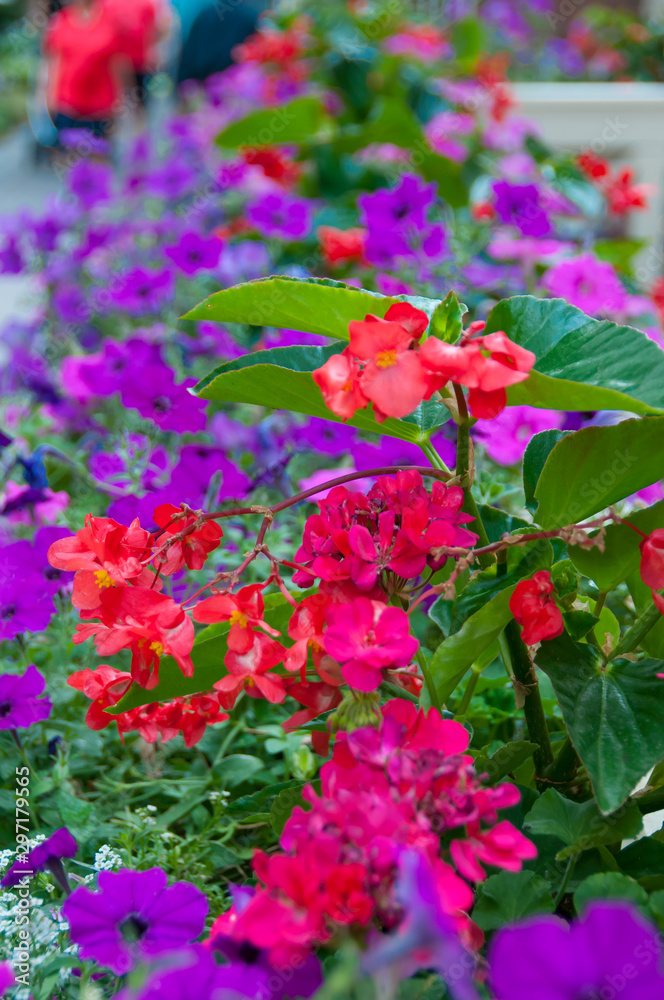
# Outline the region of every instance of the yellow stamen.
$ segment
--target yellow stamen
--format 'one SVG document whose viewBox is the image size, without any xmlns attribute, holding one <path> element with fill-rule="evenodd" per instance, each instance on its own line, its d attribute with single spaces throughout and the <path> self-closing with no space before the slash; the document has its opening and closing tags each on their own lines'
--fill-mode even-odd
<svg viewBox="0 0 664 1000">
<path fill-rule="evenodd" d="M 376 365 L 380 368 L 387 368 L 393 366 L 397 360 L 397 354 L 396 350 L 386 350 L 377 353 L 375 360 L 376 360 Z"/>
<path fill-rule="evenodd" d="M 230 622 L 231 626 L 238 625 L 242 628 L 246 628 L 248 625 L 248 617 L 241 612 L 236 610 L 237 611 L 233 611 L 230 617 Z"/>
<path fill-rule="evenodd" d="M 157 641 L 153 641 L 150 645 L 150 650 L 155 652 L 157 657 L 161 657 L 163 655 L 164 651 L 163 645 Z"/>
<path fill-rule="evenodd" d="M 102 569 L 94 572 L 97 584 L 100 589 L 104 589 L 115 585 L 115 582 L 106 570 Z"/>
</svg>

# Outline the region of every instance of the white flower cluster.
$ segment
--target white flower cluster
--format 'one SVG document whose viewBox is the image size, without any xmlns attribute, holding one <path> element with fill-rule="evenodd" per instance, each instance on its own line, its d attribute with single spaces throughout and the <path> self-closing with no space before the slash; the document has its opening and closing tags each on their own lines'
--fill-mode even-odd
<svg viewBox="0 0 664 1000">
<path fill-rule="evenodd" d="M 33 970 L 52 960 L 55 954 L 77 954 L 77 946 L 69 945 L 63 949 L 60 936 L 70 928 L 62 916 L 60 909 L 48 901 L 35 895 L 30 898 L 30 963 Z M 8 890 L 0 895 L 0 960 L 8 961 L 14 967 L 18 967 L 20 954 L 25 952 L 25 939 L 19 935 L 19 930 L 22 925 L 20 919 L 24 912 L 20 908 L 18 895 Z M 15 1000 L 29 1000 L 32 988 L 19 986 L 14 995 Z M 57 979 L 63 985 L 72 973 L 69 968 L 62 968 Z"/>
<path fill-rule="evenodd" d="M 121 868 L 123 864 L 122 859 L 119 854 L 115 851 L 107 844 L 101 846 L 95 855 L 94 862 L 94 868 L 98 871 L 108 870 L 113 871 Z"/>
<path fill-rule="evenodd" d="M 224 806 L 228 803 L 231 794 L 230 791 L 224 790 L 222 791 L 212 791 L 208 793 L 208 798 L 211 803 L 215 803 L 221 801 Z"/>
</svg>

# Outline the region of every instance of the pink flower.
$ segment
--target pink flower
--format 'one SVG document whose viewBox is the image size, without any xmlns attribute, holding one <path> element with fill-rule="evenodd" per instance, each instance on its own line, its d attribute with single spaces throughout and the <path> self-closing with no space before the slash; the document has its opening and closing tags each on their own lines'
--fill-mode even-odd
<svg viewBox="0 0 664 1000">
<path fill-rule="evenodd" d="M 564 415 L 557 411 L 541 409 L 528 406 L 508 407 L 491 421 L 481 422 L 476 425 L 473 432 L 484 447 L 491 459 L 498 464 L 508 466 L 519 462 L 523 457 L 528 443 L 535 434 L 548 429 L 562 427 Z"/>
<path fill-rule="evenodd" d="M 326 404 L 332 412 L 343 419 L 350 419 L 358 409 L 365 408 L 369 403 L 359 384 L 360 368 L 347 347 L 341 354 L 331 356 L 323 366 L 313 372 L 313 379 L 320 389 Z"/>
<path fill-rule="evenodd" d="M 627 304 L 627 295 L 611 264 L 598 259 L 589 252 L 573 259 L 561 261 L 550 269 L 542 280 L 542 284 L 552 295 L 561 297 L 591 316 L 619 313 L 625 309 Z"/>
<path fill-rule="evenodd" d="M 324 640 L 326 652 L 343 664 L 342 672 L 345 679 L 352 687 L 364 691 L 373 691 L 381 684 L 383 668 L 409 665 L 419 643 L 410 633 L 409 618 L 403 610 L 361 597 L 348 604 L 332 605 L 327 613 Z"/>
<path fill-rule="evenodd" d="M 283 646 L 263 633 L 256 632 L 253 638 L 253 643 L 247 652 L 241 653 L 231 649 L 226 653 L 224 661 L 229 673 L 214 684 L 214 688 L 234 698 L 244 689 L 250 697 L 263 697 L 273 703 L 283 702 L 286 694 L 282 678 L 278 675 L 269 673 L 270 669 L 283 660 L 285 651 Z"/>
<path fill-rule="evenodd" d="M 487 875 L 480 863 L 492 865 L 508 871 L 521 871 L 523 860 L 530 860 L 537 856 L 537 850 L 534 844 L 530 841 L 508 821 L 503 820 L 488 830 L 480 831 L 479 825 L 468 826 L 469 840 L 454 839 L 450 846 L 452 858 L 459 872 L 471 881 L 482 881 Z"/>
</svg>

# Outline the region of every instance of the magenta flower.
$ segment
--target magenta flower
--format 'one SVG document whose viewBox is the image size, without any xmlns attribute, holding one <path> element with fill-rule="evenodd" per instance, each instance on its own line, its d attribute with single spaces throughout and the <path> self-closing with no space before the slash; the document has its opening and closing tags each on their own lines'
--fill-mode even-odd
<svg viewBox="0 0 664 1000">
<path fill-rule="evenodd" d="M 536 918 L 498 931 L 489 945 L 489 960 L 495 996 L 501 1000 L 573 1000 L 621 996 L 619 1000 L 660 1000 L 664 994 L 664 975 L 661 958 L 661 941 L 657 931 L 631 904 L 621 901 L 592 902 L 581 919 L 570 925 L 555 917 Z"/>
<path fill-rule="evenodd" d="M 165 253 L 182 272 L 188 275 L 193 275 L 203 270 L 210 270 L 216 267 L 219 261 L 222 248 L 222 243 L 218 237 L 205 238 L 194 232 L 188 232 L 183 234 L 177 244 L 165 248 Z"/>
<path fill-rule="evenodd" d="M 627 295 L 611 264 L 598 259 L 589 252 L 573 259 L 560 261 L 549 270 L 542 280 L 542 285 L 554 296 L 561 297 L 590 316 L 618 313 L 627 307 Z"/>
<path fill-rule="evenodd" d="M 383 668 L 405 666 L 410 663 L 418 645 L 417 639 L 411 636 L 408 616 L 402 609 L 386 606 L 380 602 L 361 597 L 348 604 L 335 604 L 330 607 L 326 615 L 327 627 L 324 633 L 325 651 L 343 665 L 342 672 L 345 679 L 351 687 L 364 691 L 373 691 L 381 684 Z"/>
<path fill-rule="evenodd" d="M 16 983 L 12 967 L 8 962 L 0 962 L 0 998 Z"/>
<path fill-rule="evenodd" d="M 426 211 L 435 202 L 437 187 L 435 183 L 426 183 L 415 174 L 404 174 L 398 185 L 390 189 L 380 189 L 370 194 L 363 195 L 357 199 L 361 210 L 361 224 L 371 227 L 397 229 L 405 225 L 420 228 L 426 226 Z"/>
<path fill-rule="evenodd" d="M 62 872 L 61 859 L 74 857 L 79 849 L 75 839 L 66 827 L 62 827 L 30 851 L 19 861 L 15 862 L 0 881 L 0 885 L 5 888 L 10 888 L 18 884 L 26 876 L 30 877 L 40 871 L 47 869 Z"/>
<path fill-rule="evenodd" d="M 79 946 L 81 958 L 94 960 L 119 975 L 127 973 L 136 962 L 179 948 L 193 941 L 204 929 L 208 906 L 206 896 L 190 882 L 176 882 L 168 888 L 166 872 L 156 867 L 143 871 L 121 870 L 116 872 L 102 871 L 98 879 L 99 891 L 95 892 L 84 886 L 79 886 L 63 904 L 62 912 L 69 924 L 71 941 Z"/>
<path fill-rule="evenodd" d="M 276 237 L 286 240 L 303 239 L 311 232 L 312 216 L 311 204 L 308 200 L 279 193 L 270 193 L 255 201 L 247 210 L 247 218 L 259 233 L 265 237 Z"/>
<path fill-rule="evenodd" d="M 474 428 L 473 433 L 484 447 L 490 458 L 496 463 L 507 466 L 521 461 L 529 442 L 535 434 L 548 429 L 560 428 L 564 421 L 564 414 L 557 411 L 541 409 L 528 406 L 506 407 L 494 420 L 480 420 Z"/>
<path fill-rule="evenodd" d="M 51 713 L 52 705 L 49 697 L 39 698 L 45 687 L 46 682 L 44 676 L 31 664 L 22 675 L 14 674 L 0 674 L 0 730 L 11 730 L 29 727 L 35 723 L 47 719 Z"/>
<path fill-rule="evenodd" d="M 119 994 L 117 1000 L 190 1000 L 194 997 L 198 1000 L 217 1000 L 261 997 L 265 1000 L 273 1000 L 266 972 L 259 968 L 238 963 L 219 967 L 207 948 L 195 945 L 176 956 L 170 956 L 150 974 L 146 982 L 137 992 L 129 988 Z"/>
<path fill-rule="evenodd" d="M 165 302 L 172 298 L 174 290 L 174 281 L 172 273 L 167 269 L 149 271 L 141 267 L 137 267 L 132 270 L 118 276 L 113 285 L 112 299 L 116 308 L 135 314 L 153 313 L 159 311 Z"/>
<path fill-rule="evenodd" d="M 83 209 L 87 211 L 99 203 L 109 201 L 111 197 L 111 188 L 113 173 L 111 168 L 100 163 L 95 163 L 85 159 L 81 159 L 72 166 L 67 175 L 67 184 L 71 192 L 75 195 Z"/>
<path fill-rule="evenodd" d="M 507 181 L 495 181 L 492 186 L 495 197 L 495 208 L 498 215 L 503 222 L 513 224 L 522 233 L 527 236 L 537 237 L 546 236 L 551 230 L 551 224 L 547 214 L 542 206 L 540 192 L 534 184 L 512 184 Z"/>
<path fill-rule="evenodd" d="M 197 399 L 188 392 L 188 386 L 195 384 L 195 380 L 188 380 L 179 385 L 175 383 L 172 370 L 162 363 L 143 367 L 136 378 L 122 386 L 121 395 L 124 405 L 135 409 L 145 418 L 154 421 L 161 429 L 181 433 L 202 431 L 206 426 L 205 401 Z"/>
</svg>

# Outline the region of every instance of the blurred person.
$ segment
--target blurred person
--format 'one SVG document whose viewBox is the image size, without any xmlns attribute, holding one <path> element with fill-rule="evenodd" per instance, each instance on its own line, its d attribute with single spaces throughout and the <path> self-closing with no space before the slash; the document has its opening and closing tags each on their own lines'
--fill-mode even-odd
<svg viewBox="0 0 664 1000">
<path fill-rule="evenodd" d="M 99 137 L 107 137 L 120 110 L 122 98 L 131 68 L 131 44 L 112 5 L 103 0 L 73 0 L 73 2 L 53 14 L 45 31 L 43 48 L 47 63 L 47 106 L 57 132 L 69 128 L 87 128 Z"/>
<path fill-rule="evenodd" d="M 197 13 L 187 36 L 183 41 L 177 80 L 178 84 L 186 80 L 202 80 L 229 67 L 232 63 L 232 49 L 256 31 L 260 11 L 264 5 L 239 2 L 235 0 L 207 0 L 206 5 Z"/>
<path fill-rule="evenodd" d="M 120 24 L 131 64 L 133 79 L 132 103 L 138 108 L 145 108 L 150 78 L 161 69 L 163 60 L 160 50 L 161 43 L 169 36 L 173 22 L 173 12 L 168 0 L 105 0 Z"/>
</svg>

